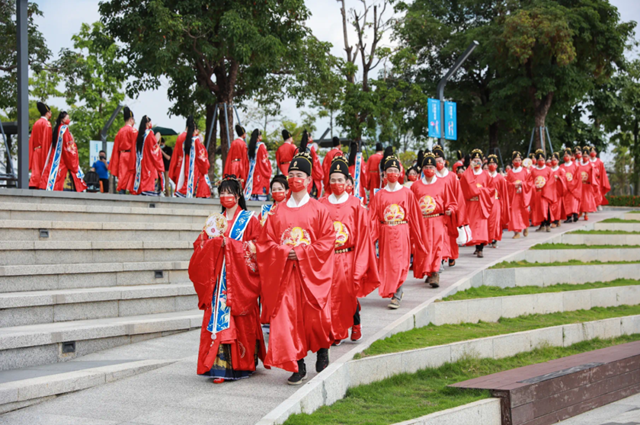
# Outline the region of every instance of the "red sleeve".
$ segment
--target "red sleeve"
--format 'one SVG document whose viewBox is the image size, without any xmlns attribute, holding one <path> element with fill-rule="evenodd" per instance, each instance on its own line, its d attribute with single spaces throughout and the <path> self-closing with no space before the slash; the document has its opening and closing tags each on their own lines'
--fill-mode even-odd
<svg viewBox="0 0 640 425">
<path fill-rule="evenodd" d="M 199 309 L 204 310 L 211 308 L 213 293 L 222 262 L 222 238 L 218 238 L 208 239 L 206 233 L 202 232 L 194 243 L 194 251 L 191 257 L 188 271 L 190 279 L 198 296 L 198 305 Z"/>
<path fill-rule="evenodd" d="M 410 237 L 411 243 L 415 248 L 416 251 L 421 251 L 426 256 L 428 251 L 424 244 L 422 233 L 422 224 L 423 220 L 420 208 L 413 192 L 409 190 L 406 191 L 409 192 L 408 203 L 408 213 L 410 232 Z"/>
<path fill-rule="evenodd" d="M 145 143 L 145 148 L 148 148 L 147 154 L 154 168 L 159 172 L 164 172 L 164 163 L 162 159 L 162 155 L 161 150 L 158 144 L 153 132 L 150 132 Z"/>
<path fill-rule="evenodd" d="M 369 223 L 367 211 L 359 205 L 356 205 L 355 226 L 357 230 L 357 238 L 354 256 L 355 257 L 354 266 L 354 280 L 357 290 L 357 297 L 361 298 L 365 297 L 380 285 L 380 278 L 378 273 L 374 243 L 371 238 L 371 231 L 369 227 Z"/>
<path fill-rule="evenodd" d="M 195 162 L 199 172 L 204 175 L 208 173 L 210 166 L 207 150 L 200 141 L 199 139 L 196 140 L 195 149 L 196 157 Z"/>
<path fill-rule="evenodd" d="M 29 153 L 28 168 L 30 172 L 32 170 L 33 156 L 34 149 L 33 142 L 35 137 L 38 137 L 38 126 L 39 118 L 33 125 L 31 135 L 29 139 Z"/>
<path fill-rule="evenodd" d="M 112 151 L 112 155 L 109 162 L 108 168 L 111 174 L 118 177 L 118 169 L 120 157 L 120 147 L 121 131 L 118 131 L 114 140 L 113 150 Z"/>
<path fill-rule="evenodd" d="M 78 171 L 79 161 L 78 156 L 77 147 L 70 132 L 67 128 L 63 136 L 63 142 L 62 157 L 67 168 L 75 175 Z"/>
</svg>

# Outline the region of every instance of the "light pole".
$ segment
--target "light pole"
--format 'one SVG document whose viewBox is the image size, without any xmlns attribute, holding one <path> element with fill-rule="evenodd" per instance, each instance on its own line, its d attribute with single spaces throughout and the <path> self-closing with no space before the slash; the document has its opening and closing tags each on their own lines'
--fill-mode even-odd
<svg viewBox="0 0 640 425">
<path fill-rule="evenodd" d="M 28 168 L 29 150 L 29 126 L 28 103 L 28 0 L 16 0 L 17 34 L 17 92 L 18 96 L 17 103 L 17 120 L 18 126 L 17 130 L 18 142 L 18 188 L 23 189 L 27 189 L 29 180 Z"/>
<path fill-rule="evenodd" d="M 437 91 L 440 104 L 440 143 L 442 147 L 444 147 L 445 135 L 445 127 L 444 120 L 445 116 L 444 97 L 444 89 L 448 81 L 457 71 L 479 44 L 478 42 L 474 40 L 460 57 L 456 61 L 454 65 L 439 82 L 437 86 Z"/>
</svg>

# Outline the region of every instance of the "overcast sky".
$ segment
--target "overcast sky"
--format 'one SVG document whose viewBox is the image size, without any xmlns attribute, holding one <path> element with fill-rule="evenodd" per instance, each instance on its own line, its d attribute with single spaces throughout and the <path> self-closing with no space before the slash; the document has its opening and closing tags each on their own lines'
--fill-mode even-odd
<svg viewBox="0 0 640 425">
<path fill-rule="evenodd" d="M 57 55 L 61 48 L 72 48 L 71 36 L 78 32 L 82 23 L 91 23 L 99 20 L 98 5 L 98 0 L 66 0 L 62 1 L 42 0 L 37 2 L 45 17 L 36 20 L 52 52 Z M 316 36 L 321 40 L 331 42 L 333 46 L 332 54 L 345 58 L 339 2 L 333 0 L 305 0 L 312 14 L 309 24 Z M 138 116 L 149 115 L 157 125 L 171 127 L 178 131 L 184 127 L 184 118 L 168 115 L 170 103 L 167 97 L 167 86 L 157 90 L 143 93 L 136 99 L 126 99 L 125 101 Z M 610 0 L 620 11 L 622 20 L 640 22 L 640 0 Z M 282 108 L 283 115 L 294 120 L 300 120 L 300 112 L 292 100 L 288 100 L 283 103 Z M 322 133 L 328 126 L 328 120 L 319 120 L 317 124 L 318 132 Z M 360 0 L 347 0 L 347 8 L 360 7 Z M 54 99 L 51 103 L 61 107 L 65 106 L 64 99 Z M 353 43 L 354 35 L 349 39 Z M 632 54 L 637 55 L 637 51 Z"/>
</svg>

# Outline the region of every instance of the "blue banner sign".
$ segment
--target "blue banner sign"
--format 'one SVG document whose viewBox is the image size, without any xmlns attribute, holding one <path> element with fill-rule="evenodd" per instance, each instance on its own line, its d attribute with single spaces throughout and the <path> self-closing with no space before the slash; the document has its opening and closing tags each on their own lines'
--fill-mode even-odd
<svg viewBox="0 0 640 425">
<path fill-rule="evenodd" d="M 445 114 L 445 138 L 449 140 L 457 140 L 457 106 L 455 102 L 444 102 Z"/>
<path fill-rule="evenodd" d="M 429 124 L 428 131 L 428 137 L 439 138 L 441 137 L 440 126 L 441 116 L 440 101 L 437 99 L 428 99 L 428 120 Z"/>
</svg>

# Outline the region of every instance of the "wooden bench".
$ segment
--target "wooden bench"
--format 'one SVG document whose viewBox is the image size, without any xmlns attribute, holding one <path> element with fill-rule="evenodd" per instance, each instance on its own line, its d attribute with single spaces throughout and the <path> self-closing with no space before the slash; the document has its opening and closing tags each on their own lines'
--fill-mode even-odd
<svg viewBox="0 0 640 425">
<path fill-rule="evenodd" d="M 543 363 L 523 367 L 453 384 L 452 387 L 490 390 L 493 396 L 501 398 L 502 418 L 502 425 L 539 425 L 552 424 L 630 396 L 640 392 L 640 341 L 638 341 L 571 356 Z"/>
</svg>

